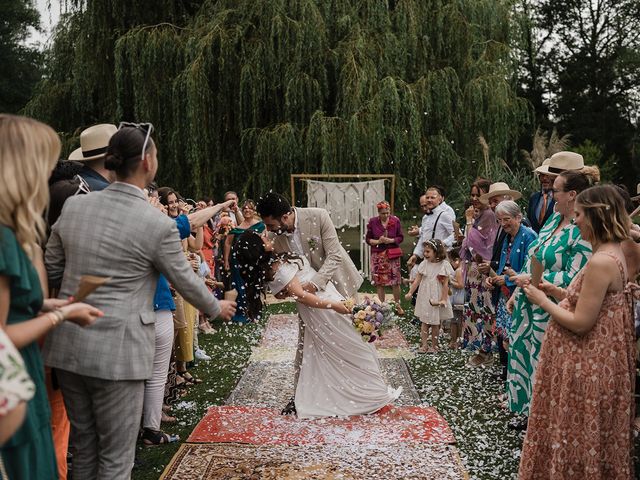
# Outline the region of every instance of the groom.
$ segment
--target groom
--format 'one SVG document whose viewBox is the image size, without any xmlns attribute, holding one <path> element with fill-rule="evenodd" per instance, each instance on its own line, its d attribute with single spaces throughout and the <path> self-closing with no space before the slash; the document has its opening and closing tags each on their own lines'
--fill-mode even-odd
<svg viewBox="0 0 640 480">
<path fill-rule="evenodd" d="M 340 293 L 346 298 L 354 296 L 362 283 L 363 279 L 346 251 L 341 245 L 335 228 L 326 210 L 319 208 L 292 208 L 287 199 L 281 195 L 271 192 L 258 199 L 257 211 L 269 231 L 275 233 L 274 249 L 277 253 L 290 252 L 306 257 L 310 264 L 317 272 L 312 281 L 303 285 L 304 290 L 313 293 L 325 289 L 328 282 L 332 282 Z M 304 336 L 304 324 L 300 322 L 298 345 L 294 365 L 294 393 L 297 384 L 302 358 L 302 347 Z M 281 413 L 292 414 L 296 412 L 293 398 Z"/>
</svg>

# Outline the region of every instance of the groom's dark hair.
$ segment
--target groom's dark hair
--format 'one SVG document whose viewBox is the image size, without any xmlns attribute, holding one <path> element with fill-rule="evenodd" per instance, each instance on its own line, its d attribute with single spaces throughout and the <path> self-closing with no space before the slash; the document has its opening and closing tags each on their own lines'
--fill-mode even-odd
<svg viewBox="0 0 640 480">
<path fill-rule="evenodd" d="M 288 213 L 292 210 L 290 203 L 285 197 L 277 193 L 269 192 L 259 198 L 256 207 L 258 214 L 262 217 L 266 217 L 279 218 Z"/>
</svg>

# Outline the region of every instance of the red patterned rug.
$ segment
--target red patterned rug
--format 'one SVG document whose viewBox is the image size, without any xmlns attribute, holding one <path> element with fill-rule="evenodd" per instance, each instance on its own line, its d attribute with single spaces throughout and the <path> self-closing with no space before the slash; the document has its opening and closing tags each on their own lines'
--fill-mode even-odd
<svg viewBox="0 0 640 480">
<path fill-rule="evenodd" d="M 211 407 L 193 431 L 187 441 L 193 443 L 213 443 L 280 444 L 291 445 L 314 444 L 385 444 L 403 442 L 454 443 L 455 439 L 447 423 L 435 409 L 427 407 L 387 407 L 372 415 L 338 418 L 334 417 L 315 420 L 299 420 L 294 417 L 281 415 L 276 409 L 238 406 Z"/>
</svg>

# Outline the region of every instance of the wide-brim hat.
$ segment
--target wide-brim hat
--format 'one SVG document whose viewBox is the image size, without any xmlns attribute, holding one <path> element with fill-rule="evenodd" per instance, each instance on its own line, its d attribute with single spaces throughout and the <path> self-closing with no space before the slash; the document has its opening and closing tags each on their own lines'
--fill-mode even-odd
<svg viewBox="0 0 640 480">
<path fill-rule="evenodd" d="M 501 182 L 497 182 L 490 185 L 488 193 L 486 193 L 480 196 L 480 202 L 484 204 L 488 204 L 490 198 L 497 196 L 503 196 L 507 195 L 511 197 L 514 201 L 519 199 L 523 196 L 520 192 L 510 189 L 507 183 Z"/>
<path fill-rule="evenodd" d="M 100 124 L 89 127 L 80 133 L 80 147 L 73 151 L 69 156 L 69 160 L 82 161 L 96 160 L 105 156 L 110 139 L 117 130 L 117 126 L 110 124 Z"/>
<path fill-rule="evenodd" d="M 550 157 L 548 163 L 546 161 L 534 171 L 537 173 L 556 176 L 564 171 L 571 170 L 581 170 L 584 166 L 584 161 L 583 156 L 574 152 L 562 151 L 556 153 Z"/>
</svg>

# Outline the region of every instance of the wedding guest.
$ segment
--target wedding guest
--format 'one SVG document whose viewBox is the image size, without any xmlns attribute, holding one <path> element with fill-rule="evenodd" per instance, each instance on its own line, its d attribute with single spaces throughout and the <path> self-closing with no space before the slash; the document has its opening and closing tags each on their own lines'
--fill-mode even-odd
<svg viewBox="0 0 640 480">
<path fill-rule="evenodd" d="M 450 249 L 455 240 L 454 235 L 453 222 L 456 217 L 451 217 L 450 213 L 451 207 L 442 205 L 443 199 L 440 188 L 436 186 L 429 186 L 424 195 L 420 197 L 420 207 L 424 213 L 420 227 L 414 226 L 410 227 L 408 233 L 411 236 L 418 236 L 418 241 L 412 255 L 407 262 L 407 266 L 410 270 L 417 262 L 423 258 L 423 244 L 426 240 L 433 239 L 437 239 L 441 240 L 447 249 Z"/>
<path fill-rule="evenodd" d="M 388 202 L 382 201 L 377 204 L 378 216 L 369 219 L 365 239 L 371 248 L 372 283 L 376 286 L 377 295 L 381 302 L 385 302 L 385 287 L 391 286 L 398 315 L 405 315 L 400 305 L 400 287 L 402 278 L 400 268 L 402 253 L 400 246 L 404 238 L 400 218 L 390 214 L 390 206 Z"/>
<path fill-rule="evenodd" d="M 416 277 L 405 297 L 408 301 L 419 286 L 415 312 L 421 323 L 421 330 L 420 335 L 421 343 L 418 353 L 438 353 L 438 334 L 443 320 L 450 320 L 454 316 L 451 303 L 448 298 L 449 280 L 454 271 L 447 259 L 447 252 L 441 240 L 426 240 L 423 246 L 423 255 L 425 261 L 420 263 Z M 427 346 L 430 330 L 431 346 Z"/>
<path fill-rule="evenodd" d="M 91 191 L 99 191 L 104 189 L 114 180 L 112 172 L 105 167 L 105 159 L 108 143 L 111 137 L 117 130 L 116 125 L 106 124 L 98 124 L 83 130 L 80 135 L 80 142 L 81 146 L 72 152 L 68 160 L 81 162 L 83 165 L 79 175 L 86 183 Z"/>
<path fill-rule="evenodd" d="M 232 247 L 235 243 L 236 239 L 246 231 L 253 231 L 260 233 L 264 231 L 265 226 L 257 214 L 254 200 L 245 200 L 242 205 L 242 222 L 232 229 L 225 238 L 224 251 L 224 267 L 231 275 L 231 288 L 237 290 L 237 309 L 232 321 L 239 323 L 246 323 L 252 320 L 258 320 L 248 317 L 245 284 L 240 274 L 240 269 L 235 256 L 231 254 Z"/>
<path fill-rule="evenodd" d="M 543 280 L 562 288 L 566 288 L 579 271 L 584 267 L 591 255 L 591 245 L 581 237 L 580 230 L 573 222 L 576 196 L 588 188 L 599 179 L 599 171 L 594 167 L 584 167 L 580 170 L 566 170 L 556 176 L 554 182 L 555 214 L 547 220 L 538 237 L 530 246 L 528 254 L 529 259 L 516 282 L 517 286 L 522 286 L 531 279 L 533 257 L 541 267 Z M 512 429 L 526 429 L 526 417 L 529 411 L 535 373 L 549 317 L 548 313 L 528 300 L 519 287 L 507 303 L 507 309 L 512 310 L 512 319 L 507 386 L 508 405 L 510 410 L 523 416 L 511 424 Z"/>
<path fill-rule="evenodd" d="M 165 388 L 174 338 L 174 330 L 173 313 L 176 309 L 167 280 L 163 275 L 159 275 L 154 298 L 154 309 L 156 317 L 155 328 L 155 349 L 152 375 L 145 383 L 143 410 L 143 425 L 142 441 L 147 445 L 156 445 L 170 443 L 180 440 L 178 436 L 165 433 L 160 428 L 161 420 L 172 423 L 176 421 L 175 417 L 164 414 L 162 408 Z M 189 238 L 192 229 L 199 228 L 227 205 L 223 204 L 215 206 L 202 208 L 188 216 L 182 214 L 175 218 L 177 228 L 181 239 Z M 151 205 L 156 204 L 150 199 Z"/>
<path fill-rule="evenodd" d="M 198 314 L 196 309 L 176 292 L 175 297 L 176 310 L 173 316 L 175 329 L 177 333 L 175 353 L 175 361 L 176 373 L 187 384 L 192 385 L 203 382 L 188 372 L 187 365 L 194 361 L 195 329 L 196 318 Z M 159 192 L 159 198 L 161 203 L 166 206 L 168 216 L 177 221 L 181 216 L 189 213 L 190 205 L 182 200 L 179 193 L 168 187 L 160 187 Z M 199 230 L 200 238 L 194 238 L 190 234 L 181 240 L 185 258 L 191 263 L 190 253 L 200 248 L 204 238 L 202 230 Z"/>
<path fill-rule="evenodd" d="M 523 216 L 518 204 L 511 200 L 506 200 L 499 203 L 494 210 L 501 228 L 505 234 L 499 244 L 500 253 L 498 265 L 487 280 L 489 286 L 497 292 L 495 304 L 496 308 L 496 324 L 495 333 L 502 370 L 500 379 L 506 381 L 507 376 L 509 333 L 511 329 L 511 316 L 505 306 L 517 286 L 510 278 L 520 273 L 524 265 L 530 244 L 536 239 L 537 235 L 533 230 L 523 224 Z"/>
<path fill-rule="evenodd" d="M 463 345 L 468 348 L 480 347 L 480 352 L 469 360 L 469 365 L 476 366 L 492 363 L 491 348 L 492 336 L 486 333 L 492 328 L 492 316 L 494 312 L 492 305 L 490 292 L 486 289 L 485 284 L 487 274 L 480 271 L 479 266 L 491 259 L 497 228 L 497 224 L 494 212 L 485 204 L 480 201 L 482 195 L 488 193 L 491 183 L 485 179 L 479 178 L 472 185 L 470 191 L 471 206 L 465 211 L 467 233 L 462 245 L 460 255 L 465 267 L 465 278 L 466 306 L 464 312 L 465 327 Z M 478 343 L 480 339 L 488 344 L 483 346 Z M 484 335 L 477 336 L 484 330 Z"/>
<path fill-rule="evenodd" d="M 55 368 L 72 426 L 71 441 L 74 448 L 74 478 L 129 478 L 132 468 L 137 434 L 142 413 L 145 380 L 152 376 L 155 347 L 155 314 L 153 310 L 153 296 L 160 271 L 182 295 L 212 317 L 230 318 L 236 308 L 234 302 L 216 301 L 185 260 L 176 224 L 148 203 L 142 190 L 154 179 L 158 166 L 156 145 L 150 135 L 153 127 L 149 124 L 123 126 L 110 138 L 105 167 L 115 172 L 117 181 L 102 191 L 68 199 L 48 241 L 45 255 L 48 276 L 51 286 L 60 286 L 60 297 L 64 298 L 74 292 L 82 275 L 108 277 L 109 281 L 87 297 L 87 302 L 104 310 L 106 316 L 84 330 L 64 322 L 46 338 L 44 353 L 47 364 Z"/>
<path fill-rule="evenodd" d="M 27 402 L 33 398 L 35 391 L 35 386 L 27 372 L 22 358 L 4 331 L 0 327 L 0 448 L 16 432 L 24 420 L 27 409 Z M 3 460 L 0 456 L 0 466 Z"/>
<path fill-rule="evenodd" d="M 550 159 L 545 159 L 542 165 L 534 171 L 537 173 L 540 184 L 540 190 L 533 193 L 529 200 L 527 211 L 527 217 L 533 230 L 538 233 L 554 212 L 554 206 L 555 202 L 553 194 L 553 184 L 555 177 L 562 170 L 557 170 L 563 167 L 553 167 L 550 172 L 549 167 Z"/>
<path fill-rule="evenodd" d="M 67 198 L 80 194 L 88 193 L 91 189 L 86 182 L 79 174 L 82 170 L 83 166 L 80 162 L 60 160 L 57 163 L 49 179 L 49 191 L 50 199 L 49 208 L 47 214 L 47 223 L 49 228 L 55 223 L 61 212 L 63 205 Z"/>
<path fill-rule="evenodd" d="M 479 343 L 480 347 L 477 355 L 469 360 L 471 365 L 478 365 L 490 362 L 492 355 L 493 346 L 495 342 L 503 360 L 504 354 L 500 340 L 496 340 L 496 318 L 495 314 L 502 289 L 498 288 L 494 288 L 489 284 L 484 286 L 492 290 L 490 297 L 490 308 L 485 303 L 485 309 L 491 312 L 489 323 L 484 323 L 479 331 L 480 339 Z M 486 194 L 481 195 L 480 202 L 484 205 L 488 205 L 491 210 L 495 213 L 498 205 L 502 202 L 509 200 L 515 201 L 522 197 L 521 193 L 512 189 L 504 182 L 495 182 L 490 185 L 489 190 Z M 490 261 L 486 261 L 478 264 L 478 270 L 481 275 L 488 275 L 492 270 L 494 275 L 501 270 L 498 269 L 502 253 L 502 246 L 507 234 L 498 221 L 498 223 L 493 242 L 492 255 Z"/>
<path fill-rule="evenodd" d="M 68 300 L 45 299 L 46 285 L 42 286 L 38 270 L 42 268 L 42 253 L 38 243 L 43 240 L 46 228 L 42 214 L 48 203 L 47 181 L 60 153 L 61 143 L 56 133 L 49 126 L 28 118 L 9 115 L 0 115 L 0 187 L 4 193 L 0 197 L 0 327 L 19 351 L 36 391 L 26 383 L 21 397 L 27 402 L 26 420 L 0 449 L 9 479 L 51 479 L 59 478 L 50 422 L 50 408 L 47 399 L 43 366 L 38 340 L 46 334 L 73 322 L 80 326 L 89 325 L 103 312 L 82 302 L 69 304 Z"/>
<path fill-rule="evenodd" d="M 225 193 L 223 198 L 225 202 L 230 201 L 234 202 L 233 206 L 228 208 L 224 210 L 218 215 L 214 218 L 214 222 L 217 224 L 222 216 L 228 216 L 230 217 L 234 227 L 242 223 L 244 219 L 242 212 L 238 205 L 239 205 L 239 198 L 237 193 L 233 191 L 229 191 Z"/>
<path fill-rule="evenodd" d="M 621 197 L 612 185 L 590 187 L 575 197 L 575 223 L 583 239 L 591 243 L 594 255 L 565 289 L 555 286 L 547 290 L 561 301 L 558 305 L 533 285 L 524 286 L 524 291 L 529 300 L 551 316 L 540 355 L 527 434 L 524 442 L 519 471 L 519 479 L 634 479 L 632 422 L 635 407 L 634 390 L 636 359 L 631 301 L 627 284 L 629 279 L 621 244 L 628 239 L 630 222 Z"/>
</svg>

